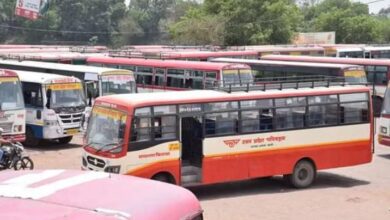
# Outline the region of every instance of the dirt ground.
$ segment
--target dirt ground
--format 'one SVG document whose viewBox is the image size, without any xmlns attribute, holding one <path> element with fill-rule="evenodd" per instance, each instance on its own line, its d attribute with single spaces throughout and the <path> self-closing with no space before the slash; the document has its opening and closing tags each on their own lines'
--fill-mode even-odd
<svg viewBox="0 0 390 220">
<path fill-rule="evenodd" d="M 390 220 L 390 148 L 377 145 L 372 163 L 353 167 L 334 169 L 319 172 L 315 183 L 311 188 L 300 190 L 292 189 L 284 185 L 282 178 L 278 176 L 268 179 L 262 179 L 189 188 L 199 199 L 204 210 L 205 219 L 260 219 L 264 220 L 271 219 L 302 219 L 331 220 L 335 219 L 352 220 L 359 219 L 366 220 Z M 26 149 L 35 163 L 36 169 L 60 168 L 65 169 L 80 169 L 81 159 L 81 137 L 75 137 L 69 145 L 60 146 L 47 143 L 39 147 Z"/>
</svg>

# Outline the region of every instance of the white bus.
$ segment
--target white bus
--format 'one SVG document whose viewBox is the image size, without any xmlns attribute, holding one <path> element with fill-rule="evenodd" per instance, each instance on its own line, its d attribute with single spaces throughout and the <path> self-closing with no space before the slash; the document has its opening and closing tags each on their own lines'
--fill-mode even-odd
<svg viewBox="0 0 390 220">
<path fill-rule="evenodd" d="M 96 67 L 91 66 L 77 65 L 64 64 L 43 62 L 31 61 L 1 60 L 0 61 L 0 67 L 16 70 L 32 71 L 63 75 L 66 76 L 73 76 L 83 81 L 85 93 L 88 98 L 88 105 L 91 106 L 95 97 L 113 94 L 136 93 L 136 85 L 134 75 L 131 70 Z"/>
<path fill-rule="evenodd" d="M 81 81 L 77 78 L 53 74 L 48 74 L 36 72 L 16 71 L 22 84 L 23 95 L 26 107 L 26 139 L 25 144 L 32 146 L 39 144 L 40 140 L 45 139 L 56 140 L 60 143 L 66 143 L 70 142 L 73 136 L 81 131 L 81 126 L 85 112 L 86 107 L 86 103 Z"/>
<path fill-rule="evenodd" d="M 25 120 L 26 114 L 23 100 L 23 96 L 21 88 L 20 81 L 18 75 L 14 71 L 8 70 L 0 70 L 0 126 L 3 130 L 3 138 L 8 139 L 12 139 L 18 141 L 24 141 L 25 137 Z"/>
</svg>

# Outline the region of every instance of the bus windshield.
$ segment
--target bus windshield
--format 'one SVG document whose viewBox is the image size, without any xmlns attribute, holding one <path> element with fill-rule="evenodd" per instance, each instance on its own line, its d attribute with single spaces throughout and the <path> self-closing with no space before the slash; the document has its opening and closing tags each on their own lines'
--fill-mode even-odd
<svg viewBox="0 0 390 220">
<path fill-rule="evenodd" d="M 56 108 L 72 106 L 73 107 L 83 107 L 86 105 L 85 102 L 84 94 L 82 88 L 81 83 L 68 83 L 66 84 L 53 84 L 49 85 L 49 89 L 51 89 L 51 108 Z"/>
<path fill-rule="evenodd" d="M 114 94 L 135 93 L 136 89 L 135 88 L 135 84 L 134 79 L 132 75 L 120 75 L 114 74 L 116 75 L 103 75 L 102 78 L 102 92 L 103 96 L 106 95 Z"/>
<path fill-rule="evenodd" d="M 21 86 L 19 81 L 18 78 L 14 77 L 9 77 L 5 78 L 0 78 L 0 110 L 4 111 L 5 110 L 11 110 L 20 109 L 24 107 L 23 94 L 22 96 Z"/>
<path fill-rule="evenodd" d="M 384 114 L 390 114 L 390 92 L 389 88 L 387 88 L 385 94 L 383 103 L 382 108 L 382 109 L 381 113 Z"/>
<path fill-rule="evenodd" d="M 223 70 L 223 82 L 226 83 L 244 83 L 253 82 L 253 78 L 252 73 L 250 69 L 231 69 L 229 70 Z"/>
<path fill-rule="evenodd" d="M 367 82 L 367 78 L 365 72 L 362 70 L 346 70 L 344 74 L 346 82 L 353 83 L 357 83 L 366 84 Z"/>
<path fill-rule="evenodd" d="M 102 151 L 110 151 L 114 153 L 117 152 L 121 152 L 122 148 L 123 141 L 124 135 L 124 129 L 127 117 L 127 115 L 123 112 L 116 110 L 103 107 L 95 106 L 90 117 L 89 126 L 87 133 L 87 142 L 89 146 L 97 150 Z"/>
</svg>

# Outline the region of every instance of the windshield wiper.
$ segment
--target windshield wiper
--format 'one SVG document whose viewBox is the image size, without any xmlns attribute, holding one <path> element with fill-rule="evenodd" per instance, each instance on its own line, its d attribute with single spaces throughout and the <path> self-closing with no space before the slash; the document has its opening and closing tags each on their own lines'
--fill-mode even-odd
<svg viewBox="0 0 390 220">
<path fill-rule="evenodd" d="M 109 144 L 104 144 L 103 146 L 98 149 L 97 149 L 95 153 L 102 152 L 107 152 L 105 151 L 110 150 L 113 148 L 109 148 L 103 151 L 104 148 L 108 146 L 114 145 L 118 145 L 121 143 L 107 143 Z"/>
</svg>

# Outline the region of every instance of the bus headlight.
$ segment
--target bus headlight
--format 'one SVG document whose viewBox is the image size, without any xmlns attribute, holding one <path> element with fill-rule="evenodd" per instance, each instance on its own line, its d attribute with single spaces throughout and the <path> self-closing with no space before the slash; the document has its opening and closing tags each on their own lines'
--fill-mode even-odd
<svg viewBox="0 0 390 220">
<path fill-rule="evenodd" d="M 45 126 L 58 126 L 59 124 L 57 120 L 45 120 L 44 123 Z"/>
<path fill-rule="evenodd" d="M 106 172 L 111 173 L 115 173 L 119 174 L 120 172 L 120 166 L 108 166 L 103 170 Z"/>
<path fill-rule="evenodd" d="M 21 125 L 14 125 L 13 130 L 15 132 L 21 132 L 23 128 L 23 126 Z"/>
<path fill-rule="evenodd" d="M 381 133 L 383 134 L 387 134 L 387 127 L 381 126 L 380 129 Z"/>
</svg>

